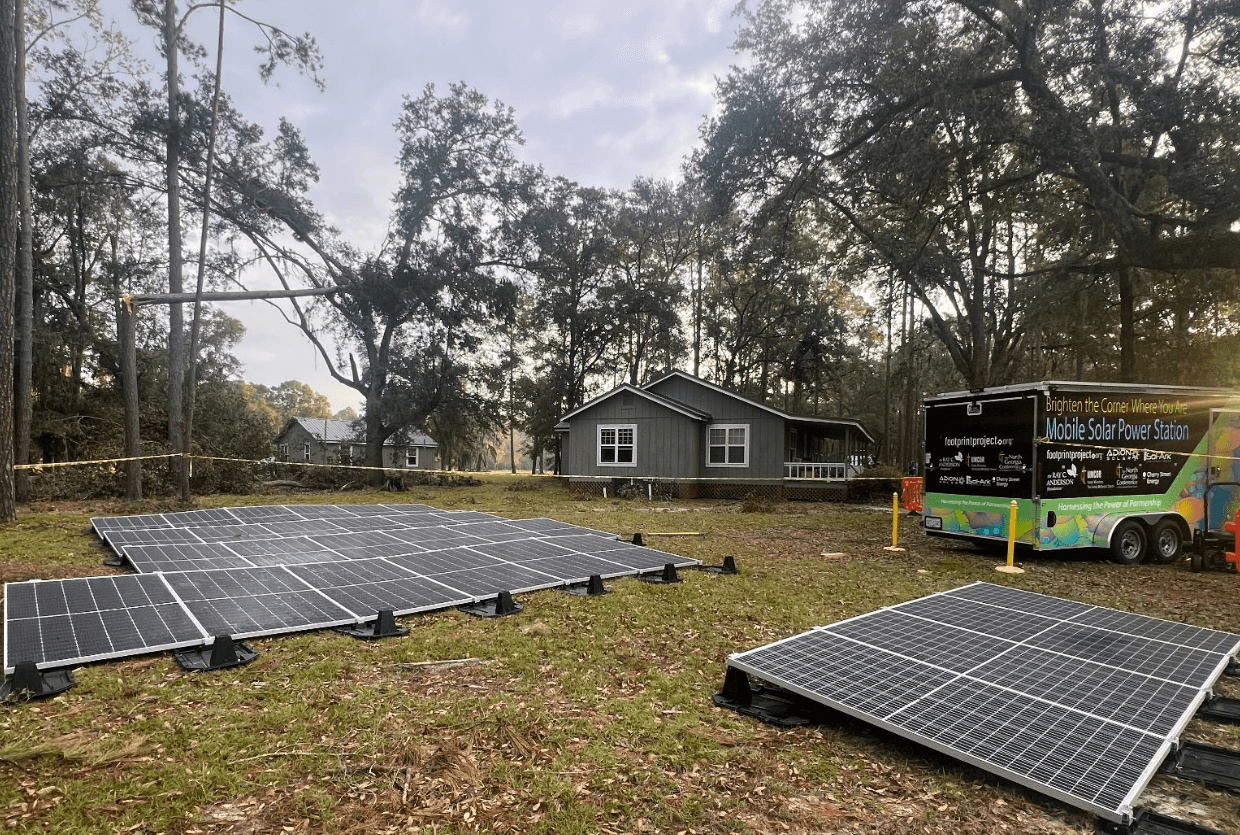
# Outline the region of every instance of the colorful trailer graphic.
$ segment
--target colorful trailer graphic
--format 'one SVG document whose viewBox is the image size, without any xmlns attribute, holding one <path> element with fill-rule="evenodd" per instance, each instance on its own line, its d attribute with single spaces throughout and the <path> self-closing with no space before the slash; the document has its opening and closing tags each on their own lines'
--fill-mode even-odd
<svg viewBox="0 0 1240 835">
<path fill-rule="evenodd" d="M 925 400 L 926 460 L 923 524 L 927 534 L 1006 541 L 1010 501 L 1017 501 L 1016 541 L 1040 551 L 1068 548 L 1107 548 L 1120 562 L 1169 561 L 1179 558 L 1186 543 L 1220 533 L 1240 505 L 1240 392 L 1218 389 L 1067 382 L 1044 382 L 933 396 Z"/>
</svg>

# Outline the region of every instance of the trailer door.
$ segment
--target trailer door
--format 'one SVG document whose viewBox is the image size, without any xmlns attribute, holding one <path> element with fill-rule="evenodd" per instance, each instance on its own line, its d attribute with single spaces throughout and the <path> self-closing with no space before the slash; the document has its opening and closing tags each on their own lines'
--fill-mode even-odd
<svg viewBox="0 0 1240 835">
<path fill-rule="evenodd" d="M 1220 530 L 1225 522 L 1234 519 L 1237 508 L 1240 504 L 1240 432 L 1240 410 L 1216 409 L 1211 411 L 1211 417 L 1206 476 L 1208 508 L 1207 528 L 1213 530 Z"/>
</svg>

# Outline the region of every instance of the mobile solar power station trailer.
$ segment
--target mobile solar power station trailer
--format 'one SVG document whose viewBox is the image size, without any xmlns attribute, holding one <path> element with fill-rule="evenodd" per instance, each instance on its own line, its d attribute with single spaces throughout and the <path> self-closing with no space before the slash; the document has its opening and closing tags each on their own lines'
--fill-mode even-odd
<svg viewBox="0 0 1240 835">
<path fill-rule="evenodd" d="M 928 535 L 1006 542 L 1011 501 L 1016 501 L 1016 544 L 1040 551 L 1081 548 L 1107 549 L 1114 560 L 1124 563 L 1177 561 L 1190 552 L 1195 571 L 1210 563 L 1231 569 L 1223 554 L 1235 550 L 1234 526 L 1240 503 L 1240 392 L 1222 389 L 1048 381 L 929 396 L 925 401 L 925 490 L 922 525 Z"/>
</svg>

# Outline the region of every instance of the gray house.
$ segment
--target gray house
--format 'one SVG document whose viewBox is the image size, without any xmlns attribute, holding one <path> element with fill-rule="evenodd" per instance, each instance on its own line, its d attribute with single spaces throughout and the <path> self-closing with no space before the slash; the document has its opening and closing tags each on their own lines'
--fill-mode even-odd
<svg viewBox="0 0 1240 835">
<path fill-rule="evenodd" d="M 674 370 L 643 386 L 622 385 L 564 416 L 556 428 L 560 442 L 561 471 L 574 493 L 597 494 L 622 488 L 627 483 L 658 485 L 660 492 L 683 497 L 738 497 L 760 495 L 776 499 L 795 498 L 820 499 L 844 496 L 848 480 L 858 474 L 874 442 L 859 421 L 794 415 L 750 399 L 686 373 Z"/>
<path fill-rule="evenodd" d="M 287 422 L 275 440 L 279 454 L 278 460 L 319 464 L 365 464 L 365 440 L 349 421 L 317 418 L 294 417 Z M 428 436 L 418 433 L 406 433 L 406 441 L 398 444 L 392 439 L 383 446 L 383 467 L 433 470 L 438 468 L 437 452 L 438 444 Z"/>
</svg>

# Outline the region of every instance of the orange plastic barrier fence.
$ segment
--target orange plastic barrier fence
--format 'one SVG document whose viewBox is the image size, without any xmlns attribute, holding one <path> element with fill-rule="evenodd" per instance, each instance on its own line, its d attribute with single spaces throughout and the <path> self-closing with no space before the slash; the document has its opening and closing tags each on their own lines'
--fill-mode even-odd
<svg viewBox="0 0 1240 835">
<path fill-rule="evenodd" d="M 923 512 L 924 482 L 923 477 L 903 477 L 902 482 L 902 493 L 903 505 L 906 510 L 912 512 Z"/>
</svg>

